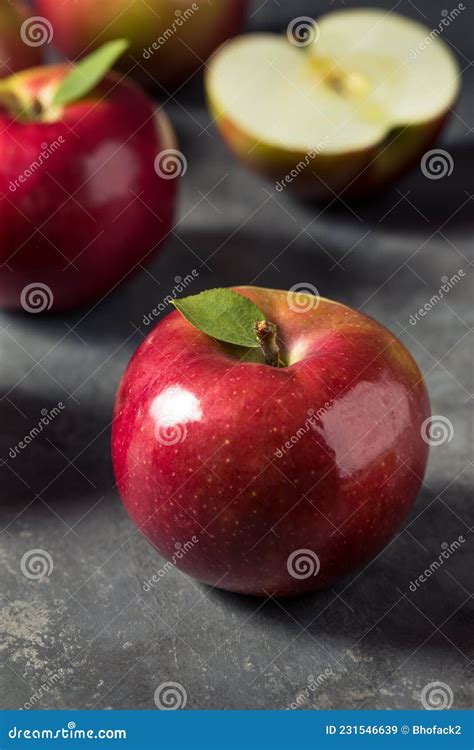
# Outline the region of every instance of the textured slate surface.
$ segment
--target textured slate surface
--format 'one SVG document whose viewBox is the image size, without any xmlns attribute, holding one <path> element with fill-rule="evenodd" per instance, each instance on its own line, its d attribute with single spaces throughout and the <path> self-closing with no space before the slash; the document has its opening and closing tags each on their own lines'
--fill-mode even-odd
<svg viewBox="0 0 474 750">
<path fill-rule="evenodd" d="M 368 202 L 347 206 L 337 201 L 325 208 L 300 204 L 247 172 L 230 157 L 211 126 L 202 100 L 199 76 L 167 106 L 190 166 L 182 186 L 178 223 L 165 251 L 145 270 L 93 308 L 65 317 L 1 314 L 0 489 L 0 707 L 154 709 L 154 691 L 165 681 L 179 682 L 187 692 L 187 708 L 287 708 L 303 693 L 302 708 L 421 708 L 420 695 L 425 685 L 440 680 L 452 690 L 454 708 L 467 707 L 472 700 L 468 685 L 473 673 L 467 623 L 472 618 L 470 537 L 472 498 L 472 298 L 473 172 L 472 49 L 467 45 L 469 21 L 459 19 L 444 31 L 465 70 L 463 94 L 441 144 L 455 160 L 452 176 L 429 181 L 417 169 L 390 192 Z M 286 288 L 301 282 L 314 284 L 321 293 L 362 309 L 399 334 L 425 372 L 434 412 L 451 421 L 453 438 L 432 449 L 426 482 L 406 525 L 377 559 L 332 591 L 291 601 L 264 602 L 211 590 L 172 570 L 148 593 L 141 587 L 165 563 L 136 532 L 117 499 L 109 454 L 109 429 L 115 389 L 129 357 L 149 329 L 142 319 L 194 268 L 200 273 L 192 290 L 239 283 Z M 255 4 L 252 27 L 284 28 L 287 21 L 301 13 L 317 14 L 324 4 L 305 2 Z M 24 553 L 37 548 L 49 552 L 54 566 L 50 575 L 38 581 L 25 578 L 19 567 Z M 399 3 L 397 8 L 433 27 L 440 23 L 441 2 Z M 467 541 L 415 592 L 408 586 L 461 534 Z M 414 326 L 409 320 L 459 268 L 467 275 Z M 12 458 L 10 451 L 59 401 L 66 407 L 32 443 Z"/>
</svg>

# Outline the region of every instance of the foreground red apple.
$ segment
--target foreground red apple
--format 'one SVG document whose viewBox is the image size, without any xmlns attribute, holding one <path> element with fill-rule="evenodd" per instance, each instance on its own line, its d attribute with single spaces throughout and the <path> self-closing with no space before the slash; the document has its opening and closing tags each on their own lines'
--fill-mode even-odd
<svg viewBox="0 0 474 750">
<path fill-rule="evenodd" d="M 22 69 L 41 64 L 41 58 L 40 45 L 41 39 L 35 39 L 35 32 L 33 26 L 28 21 L 29 17 L 25 7 L 19 3 L 3 1 L 0 5 L 0 78 L 7 76 Z"/>
<path fill-rule="evenodd" d="M 155 168 L 155 158 L 174 145 L 173 133 L 162 112 L 155 113 L 153 104 L 140 89 L 110 73 L 88 93 L 65 105 L 55 103 L 55 93 L 70 73 L 66 65 L 29 69 L 2 81 L 0 91 L 0 149 L 2 156 L 0 167 L 1 220 L 0 233 L 0 306 L 14 309 L 21 307 L 32 312 L 55 311 L 80 305 L 105 295 L 154 251 L 171 229 L 177 182 Z"/>
<path fill-rule="evenodd" d="M 394 13 L 372 7 L 332 11 L 312 25 L 307 18 L 297 18 L 288 26 L 288 35 L 251 34 L 232 40 L 217 51 L 206 70 L 206 88 L 211 111 L 222 136 L 236 156 L 252 168 L 273 180 L 278 191 L 288 188 L 314 200 L 332 200 L 339 193 L 355 197 L 378 190 L 415 165 L 437 137 L 454 105 L 459 89 L 460 71 L 454 55 L 440 36 L 434 37 L 426 26 Z"/>
<path fill-rule="evenodd" d="M 122 69 L 150 84 L 155 81 L 167 87 L 182 84 L 194 71 L 198 69 L 218 46 L 240 29 L 248 6 L 248 0 L 194 0 L 147 0 L 72 0 L 37 0 L 38 11 L 51 22 L 54 29 L 54 43 L 58 50 L 71 59 L 76 59 L 105 41 L 119 37 L 127 37 L 131 42 L 130 56 L 123 61 Z"/>
<path fill-rule="evenodd" d="M 388 542 L 412 506 L 424 477 L 428 448 L 421 435 L 422 424 L 429 416 L 429 402 L 423 379 L 412 357 L 398 340 L 377 322 L 339 303 L 306 294 L 242 287 L 232 296 L 254 301 L 266 322 L 258 333 L 266 353 L 219 341 L 193 326 L 178 310 L 168 315 L 141 344 L 123 377 L 116 400 L 112 440 L 113 459 L 119 491 L 128 513 L 152 544 L 183 571 L 211 585 L 251 595 L 289 595 L 327 587 L 376 554 Z M 238 333 L 237 339 L 224 333 L 225 340 L 251 344 L 256 339 L 243 309 L 231 321 Z M 212 315 L 220 327 L 230 315 L 212 298 L 209 304 L 210 325 L 200 327 L 216 336 Z M 202 320 L 202 306 L 210 292 L 191 298 L 187 314 L 198 326 Z M 275 325 L 279 352 L 273 344 Z"/>
</svg>

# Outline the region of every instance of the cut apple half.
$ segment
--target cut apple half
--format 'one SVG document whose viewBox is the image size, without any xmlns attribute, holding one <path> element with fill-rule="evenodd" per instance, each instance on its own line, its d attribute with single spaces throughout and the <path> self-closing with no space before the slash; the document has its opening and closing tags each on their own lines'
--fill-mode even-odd
<svg viewBox="0 0 474 750">
<path fill-rule="evenodd" d="M 245 35 L 227 43 L 212 58 L 206 78 L 208 100 L 218 128 L 233 151 L 251 166 L 275 179 L 280 190 L 289 185 L 317 198 L 331 198 L 342 190 L 352 194 L 364 193 L 397 176 L 418 158 L 437 136 L 459 91 L 459 70 L 455 58 L 440 37 L 418 23 L 396 14 L 374 9 L 339 10 L 324 16 L 307 33 L 310 43 L 291 35 L 259 34 Z"/>
</svg>

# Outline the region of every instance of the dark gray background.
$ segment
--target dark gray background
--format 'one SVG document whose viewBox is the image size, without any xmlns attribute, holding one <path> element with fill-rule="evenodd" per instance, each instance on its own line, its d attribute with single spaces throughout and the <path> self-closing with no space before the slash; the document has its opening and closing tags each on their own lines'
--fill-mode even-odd
<svg viewBox="0 0 474 750">
<path fill-rule="evenodd" d="M 472 331 L 473 139 L 472 11 L 467 11 L 443 33 L 463 68 L 463 93 L 440 144 L 455 160 L 452 176 L 430 181 L 417 168 L 397 186 L 378 197 L 349 206 L 337 200 L 325 207 L 300 204 L 287 192 L 279 193 L 235 162 L 220 141 L 204 107 L 199 74 L 179 93 L 163 97 L 190 166 L 183 180 L 178 220 L 170 241 L 154 263 L 93 308 L 63 317 L 1 314 L 0 559 L 0 707 L 20 708 L 40 689 L 40 708 L 154 708 L 154 690 L 165 681 L 180 682 L 188 694 L 187 708 L 286 708 L 326 668 L 332 672 L 305 702 L 304 708 L 421 708 L 420 693 L 429 682 L 442 681 L 453 691 L 453 708 L 466 708 L 473 699 L 467 688 L 473 666 L 467 628 L 473 609 L 469 593 L 472 568 L 467 542 L 414 594 L 408 587 L 441 552 L 441 544 L 469 534 L 472 493 Z M 284 288 L 303 282 L 315 285 L 322 294 L 364 310 L 398 334 L 419 362 L 432 398 L 433 413 L 449 418 L 455 432 L 450 442 L 433 448 L 423 490 L 403 529 L 377 559 L 333 590 L 291 601 L 265 602 L 211 590 L 173 570 L 148 594 L 141 587 L 164 563 L 129 522 L 116 492 L 109 453 L 110 421 L 115 389 L 130 356 L 148 330 L 141 320 L 173 289 L 175 276 L 185 277 L 195 268 L 200 274 L 192 290 L 239 283 Z M 335 3 L 260 0 L 254 4 L 250 27 L 283 29 L 295 15 L 317 15 Z M 431 0 L 376 4 L 399 10 L 434 28 L 449 5 Z M 48 551 L 55 563 L 51 575 L 40 581 L 28 580 L 19 572 L 22 555 L 35 547 Z M 42 411 L 61 401 L 67 406 L 59 417 L 15 460 L 8 451 L 38 423 Z M 416 326 L 409 325 L 410 316 L 438 291 L 442 278 L 463 269 L 467 276 Z"/>
</svg>

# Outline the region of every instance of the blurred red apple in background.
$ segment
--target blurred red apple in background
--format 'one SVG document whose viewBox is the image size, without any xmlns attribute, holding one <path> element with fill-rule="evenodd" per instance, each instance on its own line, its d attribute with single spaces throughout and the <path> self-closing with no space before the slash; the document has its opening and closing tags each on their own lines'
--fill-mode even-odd
<svg viewBox="0 0 474 750">
<path fill-rule="evenodd" d="M 154 169 L 157 155 L 175 157 L 173 131 L 164 115 L 138 87 L 110 72 L 85 94 L 82 84 L 87 69 L 75 68 L 72 97 L 57 100 L 58 93 L 72 75 L 66 65 L 36 67 L 5 79 L 0 85 L 0 193 L 4 196 L 1 202 L 0 251 L 0 307 L 20 308 L 35 312 L 75 307 L 106 294 L 158 247 L 171 228 L 178 184 L 164 168 Z M 94 59 L 103 53 L 98 51 L 93 54 Z"/>
<path fill-rule="evenodd" d="M 148 336 L 133 357 L 121 381 L 116 400 L 112 437 L 112 450 L 118 488 L 129 515 L 159 552 L 188 574 L 214 586 L 251 595 L 289 595 L 329 586 L 383 549 L 409 511 L 422 484 L 429 449 L 420 432 L 431 411 L 421 371 L 403 345 L 379 323 L 339 303 L 307 294 L 243 287 L 235 294 L 218 289 L 175 302 L 192 323 L 176 310 L 167 316 Z M 264 318 L 267 323 L 257 325 L 265 356 L 255 346 L 254 323 Z M 244 299 L 235 312 L 228 296 Z"/>
<path fill-rule="evenodd" d="M 46 40 L 35 38 L 34 28 L 28 20 L 29 16 L 23 4 L 3 0 L 0 6 L 0 78 L 7 76 L 22 69 L 28 68 L 41 64 L 41 55 L 40 48 Z"/>
<path fill-rule="evenodd" d="M 54 30 L 54 44 L 59 51 L 71 59 L 76 59 L 105 41 L 119 37 L 125 37 L 131 41 L 130 56 L 123 59 L 121 69 L 134 75 L 150 85 L 157 82 L 167 87 L 181 84 L 200 67 L 217 47 L 241 28 L 248 5 L 248 0 L 194 0 L 147 0 L 99 0 L 37 0 L 36 5 L 40 13 L 52 23 Z"/>
</svg>

